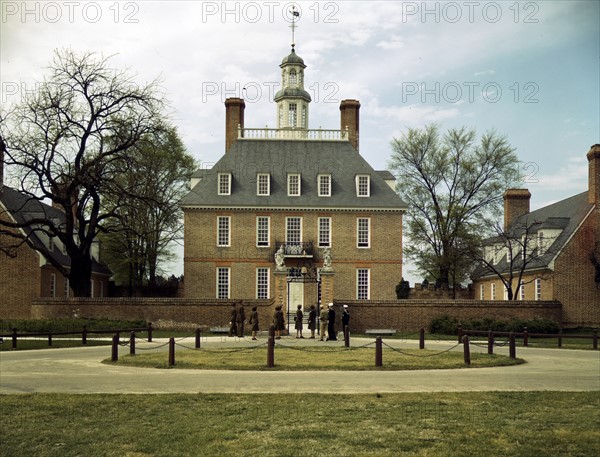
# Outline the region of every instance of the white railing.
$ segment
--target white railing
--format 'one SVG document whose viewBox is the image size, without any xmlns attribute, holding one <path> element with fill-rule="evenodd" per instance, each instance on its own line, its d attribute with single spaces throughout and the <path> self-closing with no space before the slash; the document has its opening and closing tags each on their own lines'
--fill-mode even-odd
<svg viewBox="0 0 600 457">
<path fill-rule="evenodd" d="M 348 141 L 348 130 L 312 129 L 280 129 L 258 128 L 238 128 L 238 139 L 245 139 L 276 140 L 292 140 L 327 141 Z"/>
</svg>

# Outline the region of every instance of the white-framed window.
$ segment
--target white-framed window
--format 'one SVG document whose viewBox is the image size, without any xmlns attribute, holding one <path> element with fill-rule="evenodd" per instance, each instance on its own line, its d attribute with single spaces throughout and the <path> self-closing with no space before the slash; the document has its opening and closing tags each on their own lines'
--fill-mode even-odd
<svg viewBox="0 0 600 457">
<path fill-rule="evenodd" d="M 480 300 L 484 300 L 485 294 L 485 286 L 486 285 L 482 284 L 480 286 Z"/>
<path fill-rule="evenodd" d="M 540 278 L 536 278 L 535 281 L 535 299 L 536 301 L 540 301 L 541 299 L 542 289 L 541 284 L 541 280 Z"/>
<path fill-rule="evenodd" d="M 331 196 L 331 174 L 319 174 L 318 177 L 318 197 L 327 197 Z"/>
<path fill-rule="evenodd" d="M 257 173 L 257 196 L 270 196 L 270 173 Z"/>
<path fill-rule="evenodd" d="M 507 287 L 503 285 L 503 297 L 504 301 L 507 301 L 508 299 L 508 289 Z"/>
<path fill-rule="evenodd" d="M 52 273 L 50 275 L 50 297 L 56 297 L 56 274 Z"/>
<path fill-rule="evenodd" d="M 218 267 L 216 273 L 216 299 L 230 299 L 230 267 Z"/>
<path fill-rule="evenodd" d="M 68 298 L 70 295 L 70 285 L 69 280 L 68 278 L 64 278 L 64 296 Z"/>
<path fill-rule="evenodd" d="M 531 243 L 529 239 L 524 235 L 523 235 L 521 239 L 521 248 L 522 246 L 521 255 L 521 259 L 526 261 L 526 257 L 531 254 L 529 253 Z"/>
<path fill-rule="evenodd" d="M 301 116 L 301 123 L 300 127 L 305 128 L 307 128 L 307 110 L 305 105 L 303 103 L 302 107 Z"/>
<path fill-rule="evenodd" d="M 370 248 L 370 218 L 357 218 L 357 248 Z"/>
<path fill-rule="evenodd" d="M 370 197 L 370 175 L 356 175 L 356 192 L 358 197 Z"/>
<path fill-rule="evenodd" d="M 218 195 L 231 195 L 231 173 L 218 173 Z"/>
<path fill-rule="evenodd" d="M 370 299 L 370 270 L 366 268 L 358 268 L 357 271 L 357 300 L 366 300 Z"/>
<path fill-rule="evenodd" d="M 291 69 L 289 75 L 289 84 L 297 84 L 297 74 L 295 69 Z"/>
<path fill-rule="evenodd" d="M 266 247 L 270 246 L 270 216 L 257 216 L 256 221 L 256 225 L 257 247 Z"/>
<path fill-rule="evenodd" d="M 302 241 L 302 217 L 286 217 L 286 243 L 288 246 L 293 245 L 300 245 Z"/>
<path fill-rule="evenodd" d="M 496 298 L 496 285 L 495 283 L 491 283 L 490 286 L 490 294 L 491 300 L 495 300 Z"/>
<path fill-rule="evenodd" d="M 331 247 L 331 217 L 318 217 L 318 247 Z"/>
<path fill-rule="evenodd" d="M 269 268 L 265 267 L 260 267 L 256 269 L 256 299 L 269 299 Z"/>
<path fill-rule="evenodd" d="M 297 104 L 295 103 L 290 103 L 288 107 L 288 125 L 291 127 L 296 127 L 297 125 L 297 118 L 298 120 L 297 111 Z"/>
<path fill-rule="evenodd" d="M 525 285 L 524 281 L 521 281 L 520 284 L 519 296 L 521 301 L 525 300 Z"/>
<path fill-rule="evenodd" d="M 230 216 L 217 216 L 217 246 L 222 247 L 230 247 Z"/>
<path fill-rule="evenodd" d="M 289 173 L 287 181 L 288 192 L 288 196 L 301 196 L 301 175 L 298 173 Z"/>
</svg>

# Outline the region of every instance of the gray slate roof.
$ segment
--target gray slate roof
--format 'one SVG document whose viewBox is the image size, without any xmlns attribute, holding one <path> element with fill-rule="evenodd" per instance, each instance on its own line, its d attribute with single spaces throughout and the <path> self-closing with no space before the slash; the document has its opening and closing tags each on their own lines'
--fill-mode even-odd
<svg viewBox="0 0 600 457">
<path fill-rule="evenodd" d="M 525 228 L 533 223 L 540 223 L 536 227 L 536 231 L 547 229 L 563 229 L 552 245 L 547 246 L 546 253 L 528 265 L 527 270 L 534 270 L 548 268 L 551 263 L 562 250 L 593 207 L 588 201 L 588 192 L 586 191 L 529 213 L 521 216 L 515 220 L 511 227 L 515 238 L 520 238 L 525 232 Z M 508 265 L 506 255 L 495 267 L 500 271 L 508 271 Z M 498 236 L 488 240 L 490 244 L 499 241 Z M 481 270 L 475 272 L 474 276 L 480 276 Z M 482 277 L 493 276 L 485 273 Z M 516 263 L 515 267 L 518 267 L 518 262 L 515 258 Z"/>
<path fill-rule="evenodd" d="M 235 207 L 240 208 L 323 208 L 357 210 L 364 209 L 395 211 L 406 211 L 406 205 L 384 180 L 347 141 L 250 140 L 239 139 L 233 144 L 225 155 L 209 170 L 200 170 L 194 175 L 202 179 L 180 203 L 183 208 Z M 301 173 L 301 197 L 291 197 L 287 195 L 287 173 Z M 356 197 L 355 177 L 358 174 L 370 174 L 370 197 Z M 332 174 L 331 197 L 319 197 L 317 190 L 317 174 Z M 217 195 L 218 172 L 230 172 L 232 176 L 232 186 L 231 195 Z M 256 173 L 270 173 L 270 196 L 257 196 L 256 181 Z"/>
<path fill-rule="evenodd" d="M 17 223 L 23 223 L 34 218 L 44 217 L 54 219 L 58 221 L 64 221 L 65 217 L 64 213 L 60 210 L 30 197 L 10 187 L 3 186 L 2 196 L 0 200 L 4 206 Z M 62 253 L 60 249 L 54 249 L 51 256 L 66 268 L 70 268 L 70 257 Z M 34 247 L 41 248 L 44 244 L 34 231 L 26 227 L 22 229 L 28 234 L 30 242 Z M 94 260 L 92 262 L 92 272 L 111 276 L 112 272 L 104 265 Z"/>
</svg>

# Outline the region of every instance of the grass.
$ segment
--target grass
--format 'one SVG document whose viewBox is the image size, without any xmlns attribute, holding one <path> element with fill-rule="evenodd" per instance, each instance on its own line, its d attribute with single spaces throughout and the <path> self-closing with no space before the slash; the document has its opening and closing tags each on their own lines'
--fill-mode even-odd
<svg viewBox="0 0 600 457">
<path fill-rule="evenodd" d="M 52 345 L 49 347 L 47 338 L 37 339 L 27 339 L 19 338 L 17 342 L 17 350 L 51 349 L 58 348 L 83 347 L 80 338 L 74 339 L 59 339 L 59 336 L 52 339 Z M 110 345 L 111 341 L 96 340 L 88 338 L 87 341 L 87 346 L 95 346 Z M 0 351 L 12 351 L 12 342 L 11 338 L 4 338 L 4 342 L 0 346 Z"/>
<path fill-rule="evenodd" d="M 319 456 L 330 455 L 361 456 L 470 457 L 474 455 L 548 457 L 552 456 L 579 457 L 597 455 L 600 451 L 600 406 L 598 393 L 549 392 L 417 393 L 361 395 L 287 394 L 245 395 L 241 394 L 215 395 L 84 395 L 50 394 L 1 395 L 0 454 L 4 456 L 34 455 L 38 457 L 91 455 L 95 457 L 196 456 Z"/>
<path fill-rule="evenodd" d="M 304 347 L 296 349 L 275 347 L 275 368 L 266 368 L 267 347 L 263 345 L 257 347 L 234 349 L 193 350 L 176 348 L 175 361 L 176 368 L 199 369 L 254 370 L 288 370 L 292 371 L 305 370 L 392 370 L 441 369 L 465 368 L 463 353 L 412 349 L 404 349 L 400 352 L 384 348 L 382 355 L 383 367 L 375 367 L 375 348 L 322 348 Z M 117 364 L 153 368 L 168 368 L 168 353 L 162 352 L 145 352 L 134 355 L 125 355 L 119 358 Z M 524 363 L 523 359 L 511 359 L 506 356 L 471 353 L 471 367 L 509 366 Z M 104 363 L 114 363 L 107 359 Z"/>
</svg>

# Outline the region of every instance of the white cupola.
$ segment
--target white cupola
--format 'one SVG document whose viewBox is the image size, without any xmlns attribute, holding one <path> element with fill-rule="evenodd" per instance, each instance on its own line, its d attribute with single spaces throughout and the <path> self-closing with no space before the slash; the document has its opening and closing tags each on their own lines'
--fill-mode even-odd
<svg viewBox="0 0 600 457">
<path fill-rule="evenodd" d="M 304 70 L 306 67 L 302 58 L 295 53 L 294 44 L 292 44 L 291 53 L 283 59 L 280 65 L 281 71 L 281 83 L 282 89 L 275 94 L 274 100 L 277 105 L 277 127 L 280 129 L 308 129 L 308 109 L 311 98 L 308 92 L 304 90 Z"/>
</svg>

